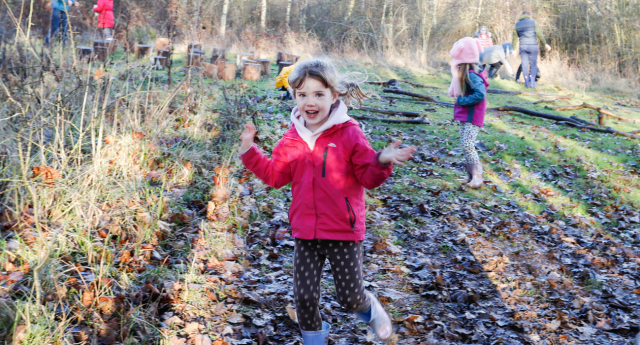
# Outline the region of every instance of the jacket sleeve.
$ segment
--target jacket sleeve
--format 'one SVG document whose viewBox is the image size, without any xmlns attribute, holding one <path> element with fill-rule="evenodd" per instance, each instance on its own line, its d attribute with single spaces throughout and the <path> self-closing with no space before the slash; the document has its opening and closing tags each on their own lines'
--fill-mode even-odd
<svg viewBox="0 0 640 345">
<path fill-rule="evenodd" d="M 100 0 L 98 0 L 96 7 L 93 10 L 96 12 L 102 12 L 104 9 L 104 1 Z"/>
<path fill-rule="evenodd" d="M 540 40 L 540 42 L 544 45 L 548 44 L 547 43 L 544 36 L 537 23 L 536 21 L 535 26 L 535 32 L 537 36 Z"/>
<path fill-rule="evenodd" d="M 255 144 L 246 152 L 241 155 L 242 161 L 246 168 L 255 174 L 259 178 L 268 185 L 275 188 L 280 188 L 286 185 L 292 181 L 291 170 L 290 166 L 285 154 L 285 150 L 282 144 L 282 139 L 273 150 L 272 159 L 268 158 L 257 148 Z"/>
<path fill-rule="evenodd" d="M 481 77 L 474 73 L 470 73 L 469 76 L 472 91 L 469 95 L 465 96 L 458 96 L 456 103 L 459 106 L 472 106 L 477 104 L 484 100 L 486 96 L 486 92 L 484 83 Z"/>
<path fill-rule="evenodd" d="M 365 189 L 373 189 L 378 187 L 387 180 L 393 170 L 393 164 L 381 164 L 378 160 L 379 152 L 374 151 L 364 134 L 358 127 L 357 129 L 353 131 L 352 139 L 355 144 L 354 145 L 351 160 L 356 178 Z"/>
<path fill-rule="evenodd" d="M 512 36 L 512 45 L 514 48 L 515 51 L 516 44 L 517 46 L 519 37 L 515 26 L 514 25 Z"/>
</svg>

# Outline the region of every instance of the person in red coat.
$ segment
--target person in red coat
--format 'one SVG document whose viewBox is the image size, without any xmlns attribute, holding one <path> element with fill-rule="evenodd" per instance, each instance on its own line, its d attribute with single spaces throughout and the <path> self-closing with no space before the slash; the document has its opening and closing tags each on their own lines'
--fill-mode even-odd
<svg viewBox="0 0 640 345">
<path fill-rule="evenodd" d="M 97 4 L 93 8 L 94 12 L 98 13 L 98 28 L 101 29 L 101 34 L 103 39 L 112 39 L 112 29 L 114 26 L 114 21 L 113 6 L 114 8 L 113 0 L 98 0 Z"/>
<path fill-rule="evenodd" d="M 319 309 L 320 286 L 325 258 L 331 263 L 338 300 L 346 310 L 353 312 L 373 329 L 380 339 L 387 340 L 393 336 L 393 323 L 376 297 L 364 289 L 363 276 L 363 263 L 366 216 L 365 189 L 373 189 L 384 183 L 393 171 L 393 165 L 405 165 L 401 162 L 411 159 L 416 147 L 399 148 L 401 141 L 397 141 L 377 153 L 369 143 L 358 123 L 347 114 L 351 98 L 359 102 L 368 97 L 355 82 L 350 82 L 339 76 L 331 63 L 320 60 L 305 60 L 298 64 L 288 77 L 296 105 L 291 114 L 292 125 L 272 151 L 272 157 L 268 158 L 254 143 L 256 128 L 251 122 L 247 124 L 241 136 L 240 152 L 243 165 L 271 187 L 279 188 L 291 183 L 292 199 L 289 216 L 295 247 L 293 262 L 293 287 L 297 317 L 304 345 L 326 344 L 331 326 L 322 320 Z"/>
</svg>

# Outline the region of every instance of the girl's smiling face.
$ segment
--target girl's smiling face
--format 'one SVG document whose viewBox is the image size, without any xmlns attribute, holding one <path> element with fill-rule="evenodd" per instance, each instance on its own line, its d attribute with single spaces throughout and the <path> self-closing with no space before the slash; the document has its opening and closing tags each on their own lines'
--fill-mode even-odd
<svg viewBox="0 0 640 345">
<path fill-rule="evenodd" d="M 487 29 L 483 27 L 483 28 L 480 29 L 480 34 L 485 35 L 487 33 Z"/>
<path fill-rule="evenodd" d="M 300 113 L 305 121 L 305 125 L 310 131 L 314 132 L 324 124 L 328 120 L 328 116 L 330 112 L 331 106 L 338 99 L 338 92 L 333 92 L 321 82 L 313 78 L 308 77 L 303 83 L 300 88 L 296 89 L 294 97 Z"/>
</svg>

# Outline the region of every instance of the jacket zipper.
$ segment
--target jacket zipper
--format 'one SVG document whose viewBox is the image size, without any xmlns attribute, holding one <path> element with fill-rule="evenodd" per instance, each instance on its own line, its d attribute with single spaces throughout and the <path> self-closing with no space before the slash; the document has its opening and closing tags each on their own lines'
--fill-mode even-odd
<svg viewBox="0 0 640 345">
<path fill-rule="evenodd" d="M 328 151 L 329 147 L 326 147 L 324 151 L 323 159 L 322 172 L 322 177 L 325 177 L 326 165 L 326 161 L 328 153 Z"/>
<path fill-rule="evenodd" d="M 350 223 L 354 236 L 354 240 L 357 244 L 357 237 L 355 228 L 355 224 L 357 220 L 355 212 L 352 207 L 348 199 L 348 197 L 345 197 L 345 200 L 347 208 Z M 352 216 L 352 212 L 353 214 L 353 219 Z"/>
</svg>

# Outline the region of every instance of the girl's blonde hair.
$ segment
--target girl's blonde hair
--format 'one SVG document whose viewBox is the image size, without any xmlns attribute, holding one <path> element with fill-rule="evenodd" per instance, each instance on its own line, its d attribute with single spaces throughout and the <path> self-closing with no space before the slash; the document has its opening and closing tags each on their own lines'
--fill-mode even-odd
<svg viewBox="0 0 640 345">
<path fill-rule="evenodd" d="M 307 78 L 312 78 L 319 81 L 333 93 L 338 92 L 339 98 L 343 100 L 347 106 L 351 105 L 351 99 L 357 101 L 359 107 L 363 101 L 370 97 L 360 87 L 358 82 L 348 80 L 348 76 L 340 76 L 333 65 L 329 62 L 317 59 L 301 61 L 288 76 L 288 80 L 289 84 L 294 90 L 302 88 Z M 293 96 L 295 97 L 295 90 Z"/>
<path fill-rule="evenodd" d="M 470 69 L 472 64 L 467 63 L 463 63 L 458 66 L 459 71 L 458 76 L 461 89 L 461 94 L 464 96 L 466 93 L 466 91 L 467 83 L 471 84 L 470 83 L 469 75 L 469 71 Z"/>
</svg>

